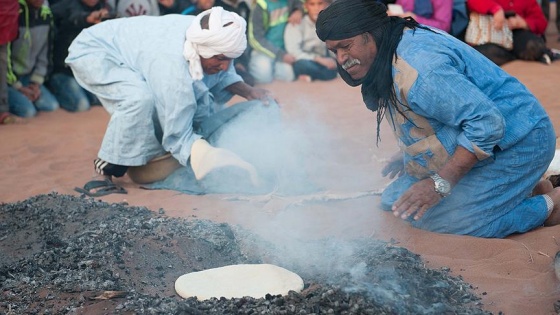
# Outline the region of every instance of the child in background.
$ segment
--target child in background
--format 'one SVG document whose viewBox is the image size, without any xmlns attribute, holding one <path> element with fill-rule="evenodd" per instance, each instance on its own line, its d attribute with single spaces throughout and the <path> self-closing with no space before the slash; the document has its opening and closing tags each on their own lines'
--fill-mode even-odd
<svg viewBox="0 0 560 315">
<path fill-rule="evenodd" d="M 288 53 L 294 56 L 296 60 L 293 64 L 293 68 L 295 75 L 298 79 L 303 81 L 322 80 L 329 80 L 334 79 L 337 75 L 337 68 L 336 61 L 329 53 L 325 43 L 319 39 L 316 33 L 315 23 L 319 12 L 328 6 L 327 0 L 305 0 L 304 5 L 307 13 L 303 18 L 301 24 L 288 24 L 285 29 L 284 38 L 285 46 Z"/>
<path fill-rule="evenodd" d="M 46 111 L 53 111 L 59 108 L 59 102 L 43 84 L 49 67 L 49 51 L 52 44 L 52 14 L 49 8 L 44 4 L 44 0 L 20 0 L 19 35 L 17 39 L 12 42 L 9 50 L 8 73 L 8 98 L 10 105 L 10 111 L 16 115 L 23 117 L 31 117 L 37 115 L 37 110 Z"/>
<path fill-rule="evenodd" d="M 299 24 L 303 15 L 302 4 L 300 0 L 257 0 L 255 5 L 251 11 L 248 23 L 248 37 L 250 46 L 252 50 L 250 54 L 249 67 L 249 72 L 254 78 L 256 83 L 269 83 L 276 79 L 284 81 L 294 81 L 294 74 L 292 64 L 297 60 L 293 55 L 286 52 L 284 45 L 284 32 L 285 28 L 288 23 L 294 23 Z"/>
</svg>

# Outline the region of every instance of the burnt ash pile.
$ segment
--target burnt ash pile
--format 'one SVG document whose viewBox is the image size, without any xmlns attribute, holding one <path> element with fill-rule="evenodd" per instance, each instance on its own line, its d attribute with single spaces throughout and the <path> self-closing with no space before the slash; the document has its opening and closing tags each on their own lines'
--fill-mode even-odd
<svg viewBox="0 0 560 315">
<path fill-rule="evenodd" d="M 187 220 L 166 217 L 162 208 L 158 214 L 141 207 L 132 207 L 125 204 L 109 204 L 89 198 L 54 194 L 40 195 L 18 203 L 0 204 L 0 314 L 69 314 L 76 313 L 101 314 L 388 314 L 490 314 L 481 309 L 480 299 L 472 291 L 472 287 L 459 278 L 450 276 L 448 270 L 432 270 L 425 267 L 419 256 L 405 249 L 380 241 L 368 239 L 352 241 L 354 250 L 345 259 L 348 269 L 338 267 L 326 272 L 321 268 L 287 261 L 278 245 L 271 244 L 239 227 L 199 220 Z M 184 273 L 233 264 L 272 262 L 299 273 L 305 281 L 305 289 L 301 293 L 291 292 L 286 296 L 269 296 L 265 298 L 215 299 L 204 301 L 180 298 L 174 291 L 174 281 Z M 336 250 L 333 240 L 321 240 L 324 249 Z M 332 253 L 324 252 L 326 266 Z"/>
</svg>

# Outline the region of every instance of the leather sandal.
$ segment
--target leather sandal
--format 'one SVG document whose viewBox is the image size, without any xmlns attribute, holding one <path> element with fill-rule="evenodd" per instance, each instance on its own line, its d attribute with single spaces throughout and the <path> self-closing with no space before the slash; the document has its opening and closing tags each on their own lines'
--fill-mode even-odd
<svg viewBox="0 0 560 315">
<path fill-rule="evenodd" d="M 83 188 L 75 187 L 74 190 L 78 192 L 86 195 L 92 197 L 97 197 L 115 193 L 120 194 L 127 194 L 127 191 L 122 187 L 118 186 L 108 179 L 103 180 L 93 180 L 86 183 Z"/>
</svg>

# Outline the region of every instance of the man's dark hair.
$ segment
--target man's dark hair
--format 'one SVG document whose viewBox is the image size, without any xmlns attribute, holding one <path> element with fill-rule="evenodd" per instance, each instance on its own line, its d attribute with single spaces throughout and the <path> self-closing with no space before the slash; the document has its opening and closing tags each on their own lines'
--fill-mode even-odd
<svg viewBox="0 0 560 315">
<path fill-rule="evenodd" d="M 377 54 L 371 67 L 363 78 L 355 80 L 338 64 L 338 71 L 347 84 L 354 86 L 361 85 L 362 98 L 367 108 L 373 111 L 377 111 L 377 140 L 379 141 L 380 124 L 388 106 L 397 104 L 398 100 L 393 86 L 392 67 L 393 58 L 396 58 L 396 49 L 402 37 L 404 28 L 414 29 L 419 28 L 429 29 L 420 25 L 412 18 L 391 17 L 387 15 L 387 8 L 384 4 L 370 0 L 337 0 L 319 14 L 316 24 L 316 33 L 322 41 L 347 39 L 365 33 L 370 33 L 377 47 Z M 395 106 L 396 110 L 402 113 L 399 106 Z"/>
</svg>

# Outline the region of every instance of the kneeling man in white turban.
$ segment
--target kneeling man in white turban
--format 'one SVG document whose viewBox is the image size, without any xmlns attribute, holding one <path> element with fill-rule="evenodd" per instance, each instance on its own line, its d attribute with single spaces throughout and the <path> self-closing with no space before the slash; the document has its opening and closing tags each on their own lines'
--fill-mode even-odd
<svg viewBox="0 0 560 315">
<path fill-rule="evenodd" d="M 112 177 L 120 177 L 127 173 L 133 181 L 143 184 L 162 180 L 180 166 L 191 167 L 197 180 L 202 180 L 215 170 L 229 167 L 241 170 L 252 184 L 257 185 L 259 180 L 254 167 L 233 152 L 212 146 L 207 140 L 218 129 L 220 124 L 247 108 L 263 105 L 271 96 L 267 90 L 252 87 L 244 83 L 234 69 L 232 60 L 240 56 L 246 48 L 246 21 L 237 14 L 215 7 L 196 16 L 170 15 L 155 17 L 143 16 L 105 21 L 82 31 L 69 48 L 69 55 L 66 60 L 80 85 L 97 96 L 111 116 L 97 158 L 94 162 L 95 170 L 105 179 L 92 181 L 78 190 L 92 196 L 127 192 L 113 183 Z M 227 108 L 225 104 L 235 94 L 253 102 L 240 103 Z M 217 122 L 207 121 L 215 115 L 220 116 Z M 226 115 L 218 114 L 225 111 Z"/>
</svg>

